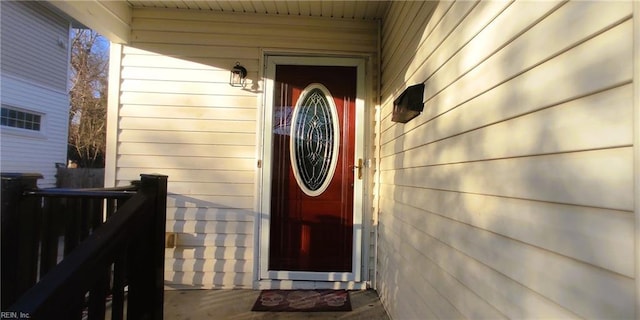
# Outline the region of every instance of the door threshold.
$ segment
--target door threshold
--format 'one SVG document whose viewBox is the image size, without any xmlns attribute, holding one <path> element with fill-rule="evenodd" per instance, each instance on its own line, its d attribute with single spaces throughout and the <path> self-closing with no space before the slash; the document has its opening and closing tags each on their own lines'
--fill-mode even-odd
<svg viewBox="0 0 640 320">
<path fill-rule="evenodd" d="M 281 289 L 300 289 L 304 290 L 319 289 L 333 289 L 356 290 L 366 290 L 368 287 L 366 282 L 344 281 L 315 281 L 293 280 L 260 280 L 254 282 L 254 288 L 258 290 Z"/>
</svg>

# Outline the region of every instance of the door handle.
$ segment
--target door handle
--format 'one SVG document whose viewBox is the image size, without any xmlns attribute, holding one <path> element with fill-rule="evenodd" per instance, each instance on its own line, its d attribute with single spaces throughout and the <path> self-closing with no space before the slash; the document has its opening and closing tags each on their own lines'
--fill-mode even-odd
<svg viewBox="0 0 640 320">
<path fill-rule="evenodd" d="M 359 158 L 358 161 L 358 165 L 357 165 L 353 167 L 358 169 L 358 173 L 357 175 L 359 180 L 363 179 L 362 178 L 363 163 L 363 159 L 361 158 Z"/>
</svg>

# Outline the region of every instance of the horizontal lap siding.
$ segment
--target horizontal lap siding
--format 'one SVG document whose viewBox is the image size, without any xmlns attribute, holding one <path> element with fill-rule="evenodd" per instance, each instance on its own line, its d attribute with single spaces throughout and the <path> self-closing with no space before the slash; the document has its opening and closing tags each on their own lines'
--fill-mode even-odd
<svg viewBox="0 0 640 320">
<path fill-rule="evenodd" d="M 386 16 L 383 44 L 382 102 L 380 132 L 380 241 L 378 282 L 381 298 L 394 318 L 410 318 L 415 314 L 436 318 L 634 318 L 634 251 L 633 144 L 632 3 L 575 2 L 453 3 L 439 3 L 428 20 L 421 22 L 420 36 L 406 34 L 397 21 L 412 3 L 394 3 Z M 408 85 L 425 82 L 425 112 L 405 125 L 390 122 L 393 99 Z M 399 43 L 416 50 L 399 51 L 390 45 Z M 421 303 L 402 305 L 404 297 L 416 299 Z M 420 264 L 422 268 L 397 267 L 406 263 Z"/>
<path fill-rule="evenodd" d="M 69 22 L 57 15 L 40 3 L 28 1 L 21 2 L 7 1 L 2 1 L 1 7 L 2 15 L 0 22 L 2 30 L 2 59 L 0 63 L 3 73 L 11 74 L 27 81 L 49 87 L 63 92 L 67 91 L 69 31 Z"/>
<path fill-rule="evenodd" d="M 307 18 L 215 13 L 184 10 L 165 10 L 146 9 L 133 11 L 131 45 L 125 46 L 122 58 L 116 177 L 119 185 L 135 179 L 142 172 L 159 172 L 169 176 L 168 217 L 167 231 L 177 233 L 177 247 L 167 250 L 165 279 L 173 285 L 212 288 L 251 287 L 254 281 L 256 180 L 257 132 L 260 123 L 258 106 L 262 105 L 263 80 L 259 78 L 262 50 L 325 53 L 372 56 L 376 51 L 376 23 L 356 20 L 335 21 Z M 248 69 L 247 85 L 244 89 L 229 86 L 229 70 L 237 61 Z"/>
<path fill-rule="evenodd" d="M 38 181 L 38 187 L 56 187 L 56 163 L 66 164 L 69 99 L 67 85 L 69 50 L 69 22 L 54 13 L 42 4 L 34 2 L 24 2 L 2 1 L 0 5 L 2 35 L 1 39 L 2 57 L 0 61 L 2 79 L 1 84 L 2 106 L 42 115 L 41 131 L 37 132 L 31 130 L 3 127 L 0 148 L 1 161 L 0 168 L 3 172 L 34 172 L 42 174 L 43 178 Z"/>
<path fill-rule="evenodd" d="M 24 129 L 2 127 L 2 134 L 0 148 L 0 154 L 2 155 L 1 168 L 3 172 L 33 172 L 43 174 L 43 179 L 38 180 L 38 186 L 42 188 L 56 187 L 56 163 L 66 163 L 67 153 L 68 112 L 69 96 L 65 91 L 59 91 L 33 84 L 32 82 L 8 76 L 3 74 L 1 82 L 2 100 L 3 105 L 37 113 L 42 115 L 41 122 L 41 131 L 37 132 Z"/>
</svg>

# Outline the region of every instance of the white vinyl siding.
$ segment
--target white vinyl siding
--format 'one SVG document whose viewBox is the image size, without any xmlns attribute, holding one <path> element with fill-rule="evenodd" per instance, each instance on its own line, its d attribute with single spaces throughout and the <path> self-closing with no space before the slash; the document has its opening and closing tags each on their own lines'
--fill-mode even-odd
<svg viewBox="0 0 640 320">
<path fill-rule="evenodd" d="M 55 90 L 63 91 L 67 90 L 69 31 L 69 22 L 56 15 L 41 4 L 34 2 L 1 1 L 1 17 L 0 22 L 2 30 L 1 44 L 2 50 L 2 58 L 0 62 L 3 74 L 7 73 L 28 81 L 49 87 Z"/>
<path fill-rule="evenodd" d="M 433 8 L 413 2 L 393 2 L 386 17 L 383 30 L 382 103 L 379 128 L 380 178 L 380 227 L 378 261 L 378 287 L 381 299 L 393 319 L 426 318 L 602 318 L 635 319 L 634 188 L 632 2 L 440 2 Z M 424 113 L 406 124 L 391 123 L 392 101 L 409 85 L 425 83 Z M 422 26 L 412 33 L 406 32 L 403 20 L 408 13 L 420 18 L 412 23 Z"/>
<path fill-rule="evenodd" d="M 259 150 L 258 135 L 261 112 L 263 83 L 260 63 L 265 52 L 332 54 L 363 56 L 375 61 L 377 22 L 367 21 L 318 19 L 314 18 L 232 14 L 179 10 L 133 9 L 131 43 L 123 47 L 117 133 L 116 184 L 126 184 L 141 173 L 158 172 L 169 176 L 168 217 L 167 231 L 177 233 L 177 248 L 167 250 L 165 280 L 171 285 L 204 288 L 251 288 L 258 275 L 254 274 L 256 252 L 255 248 L 257 178 L 256 173 Z M 230 87 L 229 70 L 237 61 L 248 69 L 246 88 Z"/>
<path fill-rule="evenodd" d="M 40 173 L 45 177 L 37 182 L 40 187 L 55 187 L 56 163 L 66 163 L 67 155 L 67 142 L 69 99 L 67 89 L 68 62 L 69 56 L 68 46 L 69 30 L 69 22 L 58 16 L 41 4 L 36 2 L 1 1 L 0 6 L 2 34 L 1 38 L 2 57 L 0 61 L 1 73 L 1 102 L 3 106 L 41 115 L 41 126 L 39 131 L 30 130 L 1 126 L 1 159 L 0 168 L 1 172 L 21 172 Z"/>
<path fill-rule="evenodd" d="M 0 167 L 2 172 L 40 173 L 44 177 L 38 181 L 38 187 L 56 187 L 56 163 L 66 163 L 67 151 L 68 109 L 69 101 L 68 94 L 40 86 L 3 74 L 1 80 L 2 104 L 15 108 L 36 113 L 41 115 L 41 126 L 40 131 L 36 131 L 0 126 L 1 135 L 0 152 L 2 156 Z"/>
</svg>

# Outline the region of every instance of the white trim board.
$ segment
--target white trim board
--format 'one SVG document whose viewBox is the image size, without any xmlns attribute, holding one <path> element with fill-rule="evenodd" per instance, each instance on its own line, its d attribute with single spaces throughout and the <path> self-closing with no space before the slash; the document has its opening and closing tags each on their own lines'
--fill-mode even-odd
<svg viewBox="0 0 640 320">
<path fill-rule="evenodd" d="M 640 2 L 633 3 L 633 52 L 632 60 L 633 72 L 633 95 L 634 139 L 633 143 L 634 147 L 634 205 L 635 227 L 635 268 L 635 314 L 636 318 L 640 317 L 640 224 L 640 133 Z"/>
</svg>

